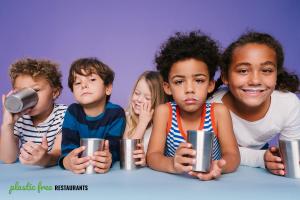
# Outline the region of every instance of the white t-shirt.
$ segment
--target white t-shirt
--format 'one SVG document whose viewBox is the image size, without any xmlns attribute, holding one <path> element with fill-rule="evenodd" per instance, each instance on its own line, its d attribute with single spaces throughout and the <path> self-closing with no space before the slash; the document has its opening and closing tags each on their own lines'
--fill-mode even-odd
<svg viewBox="0 0 300 200">
<path fill-rule="evenodd" d="M 35 143 L 40 144 L 42 143 L 42 138 L 45 134 L 46 135 L 48 143 L 48 153 L 52 150 L 56 136 L 57 134 L 61 132 L 63 120 L 64 120 L 64 116 L 67 108 L 67 106 L 62 104 L 54 104 L 54 106 L 53 110 L 46 120 L 45 121 L 40 123 L 36 126 L 34 126 L 30 116 L 28 115 L 24 115 L 18 119 L 14 126 L 14 135 L 18 136 L 20 140 L 20 144 L 21 146 L 26 143 L 26 142 L 31 141 Z"/>
<path fill-rule="evenodd" d="M 266 150 L 259 150 L 275 136 L 280 132 L 280 138 L 287 139 L 300 139 L 300 101 L 298 97 L 293 93 L 287 92 L 274 91 L 271 95 L 271 103 L 268 111 L 265 116 L 261 119 L 256 121 L 251 122 L 243 119 L 239 117 L 230 111 L 233 123 L 233 127 L 236 138 L 239 145 L 239 149 L 241 154 L 241 164 L 250 166 L 255 167 L 264 167 L 264 162 L 263 157 Z M 216 92 L 208 101 L 222 103 L 223 96 L 227 93 L 227 89 L 223 89 Z"/>
</svg>

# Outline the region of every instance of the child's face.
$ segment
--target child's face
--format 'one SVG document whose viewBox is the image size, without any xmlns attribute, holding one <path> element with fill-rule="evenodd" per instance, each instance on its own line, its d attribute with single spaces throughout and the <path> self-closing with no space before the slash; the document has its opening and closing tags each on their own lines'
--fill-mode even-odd
<svg viewBox="0 0 300 200">
<path fill-rule="evenodd" d="M 32 88 L 37 92 L 38 96 L 38 103 L 32 109 L 28 114 L 34 118 L 38 119 L 39 121 L 43 121 L 47 119 L 47 118 L 51 113 L 53 108 L 54 100 L 59 96 L 59 92 L 57 89 L 53 89 L 50 84 L 46 79 L 42 77 L 38 77 L 34 78 L 32 76 L 28 75 L 19 75 L 15 80 L 14 85 L 14 89 L 17 90 L 28 87 Z"/>
<path fill-rule="evenodd" d="M 265 45 L 252 43 L 237 48 L 234 50 L 231 64 L 228 71 L 228 77 L 223 77 L 223 81 L 229 86 L 230 91 L 235 99 L 244 106 L 253 107 L 257 107 L 266 104 L 270 101 L 270 96 L 275 88 L 277 78 L 276 55 L 275 51 Z"/>
<path fill-rule="evenodd" d="M 75 74 L 75 80 L 73 84 L 73 93 L 75 98 L 83 107 L 93 105 L 97 106 L 103 102 L 103 106 L 106 102 L 106 96 L 111 94 L 112 86 L 113 85 L 105 86 L 103 81 L 100 76 L 94 73 L 91 74 L 86 76 Z"/>
<path fill-rule="evenodd" d="M 207 93 L 213 91 L 214 87 L 214 81 L 211 81 L 209 77 L 209 73 L 207 65 L 203 62 L 195 59 L 187 59 L 189 60 L 179 61 L 173 64 L 169 73 L 168 83 L 164 83 L 164 88 L 166 93 L 173 96 L 173 98 L 179 107 L 184 111 L 188 112 L 192 112 L 199 111 L 201 106 L 205 103 L 207 97 Z"/>
<path fill-rule="evenodd" d="M 132 96 L 131 103 L 131 105 L 135 114 L 139 115 L 141 110 L 142 105 L 148 103 L 151 107 L 151 92 L 149 87 L 145 79 L 143 77 L 137 84 Z"/>
</svg>

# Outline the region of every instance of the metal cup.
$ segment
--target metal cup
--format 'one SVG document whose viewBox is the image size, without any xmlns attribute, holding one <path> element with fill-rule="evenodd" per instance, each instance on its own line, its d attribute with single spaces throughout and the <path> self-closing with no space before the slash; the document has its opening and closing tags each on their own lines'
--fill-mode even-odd
<svg viewBox="0 0 300 200">
<path fill-rule="evenodd" d="M 133 170 L 137 168 L 137 167 L 135 164 L 136 161 L 138 161 L 138 159 L 133 158 L 133 151 L 138 149 L 137 144 L 139 144 L 141 143 L 141 139 L 123 139 L 121 140 L 120 141 L 120 168 L 122 169 L 129 170 Z"/>
<path fill-rule="evenodd" d="M 104 139 L 96 138 L 81 138 L 80 142 L 80 146 L 85 146 L 86 148 L 82 153 L 80 157 L 92 156 L 94 152 L 99 151 L 103 151 L 104 149 Z M 91 163 L 86 169 L 85 174 L 95 174 L 94 167 Z"/>
<path fill-rule="evenodd" d="M 27 109 L 36 105 L 38 101 L 38 97 L 37 93 L 34 89 L 30 88 L 24 88 L 6 97 L 4 104 L 6 109 L 11 113 L 19 113 Z"/>
<path fill-rule="evenodd" d="M 213 140 L 213 134 L 212 132 L 208 132 L 201 130 L 188 130 L 187 133 L 188 133 L 187 137 L 187 142 L 191 143 L 194 150 L 196 150 L 196 154 L 195 159 L 196 157 L 196 162 L 193 166 L 193 171 L 202 172 L 208 172 L 210 169 L 212 160 Z"/>
<path fill-rule="evenodd" d="M 300 178 L 300 140 L 288 140 L 280 139 L 279 142 L 279 146 L 281 157 L 283 160 L 283 161 L 285 168 L 285 176 L 291 178 Z"/>
</svg>

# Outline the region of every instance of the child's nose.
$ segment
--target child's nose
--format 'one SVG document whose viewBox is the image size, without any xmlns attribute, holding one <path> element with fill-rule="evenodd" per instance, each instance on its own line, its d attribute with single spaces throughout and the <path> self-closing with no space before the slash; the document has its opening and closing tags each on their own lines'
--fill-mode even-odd
<svg viewBox="0 0 300 200">
<path fill-rule="evenodd" d="M 187 81 L 185 91 L 186 89 L 187 94 L 188 93 L 194 92 L 194 86 L 192 82 L 191 81 Z"/>
<path fill-rule="evenodd" d="M 255 72 L 251 73 L 249 81 L 249 84 L 253 85 L 257 85 L 261 83 L 261 77 L 259 73 L 260 72 Z"/>
</svg>

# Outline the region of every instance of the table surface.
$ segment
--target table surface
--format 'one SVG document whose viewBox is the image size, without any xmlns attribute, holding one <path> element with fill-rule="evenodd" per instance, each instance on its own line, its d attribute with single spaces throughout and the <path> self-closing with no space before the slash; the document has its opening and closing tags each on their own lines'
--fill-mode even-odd
<svg viewBox="0 0 300 200">
<path fill-rule="evenodd" d="M 62 199 L 86 199 L 90 197 L 101 199 L 133 200 L 138 199 L 182 199 L 186 200 L 199 199 L 240 199 L 245 200 L 270 199 L 274 200 L 278 199 L 282 200 L 287 199 L 300 199 L 300 179 L 294 179 L 272 175 L 264 169 L 240 166 L 236 172 L 222 175 L 218 180 L 208 181 L 201 181 L 186 175 L 176 175 L 154 171 L 148 168 L 143 168 L 131 171 L 120 170 L 118 162 L 107 174 L 78 175 L 65 170 L 60 169 L 58 166 L 49 168 L 42 168 L 35 166 L 27 166 L 19 163 L 11 164 L 4 164 L 0 163 L 0 196 L 1 200 L 8 199 L 49 199 L 53 200 Z M 56 185 L 87 185 L 87 190 L 55 190 Z M 13 190 L 9 195 L 9 190 L 13 187 L 17 188 L 16 184 L 24 187 L 28 184 L 35 187 L 35 189 L 29 190 Z M 43 190 L 39 192 L 38 187 L 39 183 L 43 186 L 51 186 L 53 190 L 47 191 Z"/>
</svg>

